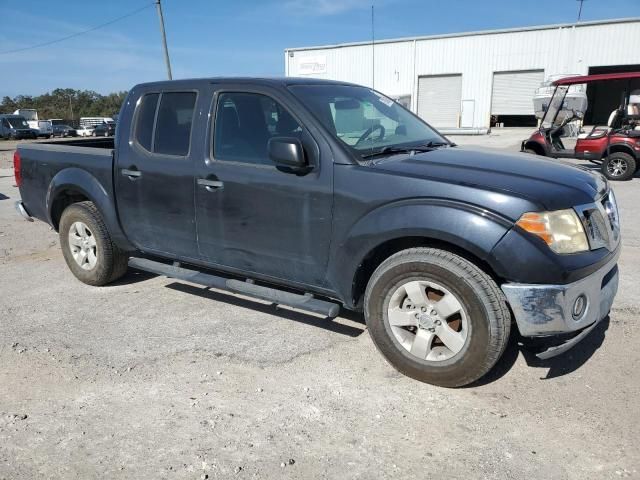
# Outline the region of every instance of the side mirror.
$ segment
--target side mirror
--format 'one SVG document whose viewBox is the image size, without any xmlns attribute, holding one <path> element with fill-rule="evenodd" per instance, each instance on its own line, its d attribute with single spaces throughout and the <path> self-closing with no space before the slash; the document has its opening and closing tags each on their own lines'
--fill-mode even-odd
<svg viewBox="0 0 640 480">
<path fill-rule="evenodd" d="M 268 150 L 269 156 L 279 170 L 290 173 L 305 173 L 310 169 L 305 157 L 304 149 L 300 140 L 292 137 L 275 137 L 268 140 Z"/>
</svg>

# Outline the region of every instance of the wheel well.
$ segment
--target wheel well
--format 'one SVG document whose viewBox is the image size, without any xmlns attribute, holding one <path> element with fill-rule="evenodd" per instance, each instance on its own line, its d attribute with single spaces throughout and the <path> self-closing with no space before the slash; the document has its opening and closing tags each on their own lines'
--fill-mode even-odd
<svg viewBox="0 0 640 480">
<path fill-rule="evenodd" d="M 494 279 L 499 284 L 503 282 L 493 270 L 488 263 L 484 261 L 472 253 L 451 243 L 435 239 L 424 237 L 405 237 L 387 241 L 376 247 L 366 255 L 355 274 L 352 289 L 353 304 L 360 310 L 364 295 L 365 289 L 370 278 L 379 265 L 391 256 L 400 251 L 411 248 L 422 247 L 438 248 L 459 255 L 477 266 Z"/>
<path fill-rule="evenodd" d="M 68 189 L 59 193 L 53 202 L 51 209 L 51 219 L 53 226 L 56 231 L 58 230 L 60 218 L 63 212 L 69 205 L 89 200 L 84 194 L 76 190 Z"/>
<path fill-rule="evenodd" d="M 536 142 L 528 142 L 525 144 L 525 148 L 528 149 L 535 151 L 537 155 L 540 155 L 545 156 L 546 154 L 543 147 L 538 143 Z"/>
<path fill-rule="evenodd" d="M 630 155 L 635 158 L 637 158 L 633 150 L 630 146 L 623 144 L 619 144 L 615 145 L 612 145 L 607 149 L 604 150 L 602 159 L 607 158 L 607 154 L 614 153 L 625 153 Z"/>
</svg>

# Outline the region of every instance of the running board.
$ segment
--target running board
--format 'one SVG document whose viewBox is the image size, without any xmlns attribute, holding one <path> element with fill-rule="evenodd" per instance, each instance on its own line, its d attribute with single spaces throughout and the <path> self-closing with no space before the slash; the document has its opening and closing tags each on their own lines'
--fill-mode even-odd
<svg viewBox="0 0 640 480">
<path fill-rule="evenodd" d="M 338 304 L 314 298 L 311 294 L 307 293 L 303 295 L 288 292 L 268 287 L 256 285 L 250 280 L 244 282 L 239 280 L 226 278 L 181 267 L 180 264 L 172 265 L 133 256 L 129 261 L 129 266 L 133 268 L 168 277 L 222 290 L 244 295 L 272 302 L 279 305 L 283 305 L 323 315 L 330 318 L 335 318 L 339 313 L 340 308 Z"/>
</svg>

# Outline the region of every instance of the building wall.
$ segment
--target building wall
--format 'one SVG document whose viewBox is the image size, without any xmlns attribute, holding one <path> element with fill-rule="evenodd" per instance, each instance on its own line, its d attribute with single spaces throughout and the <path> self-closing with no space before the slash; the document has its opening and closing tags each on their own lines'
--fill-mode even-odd
<svg viewBox="0 0 640 480">
<path fill-rule="evenodd" d="M 307 76 L 346 81 L 373 87 L 390 96 L 411 95 L 411 109 L 416 112 L 417 77 L 424 75 L 462 74 L 462 100 L 475 100 L 474 127 L 489 127 L 493 72 L 543 69 L 546 76 L 565 73 L 587 74 L 590 66 L 627 65 L 640 64 L 640 48 L 636 48 L 640 35 L 640 18 L 614 22 L 596 22 L 505 31 L 501 31 L 395 40 L 376 43 L 374 47 L 369 43 L 285 50 L 285 71 L 288 76 Z M 311 56 L 326 62 L 310 74 L 300 67 Z M 373 70 L 372 47 L 375 54 L 375 78 Z"/>
</svg>

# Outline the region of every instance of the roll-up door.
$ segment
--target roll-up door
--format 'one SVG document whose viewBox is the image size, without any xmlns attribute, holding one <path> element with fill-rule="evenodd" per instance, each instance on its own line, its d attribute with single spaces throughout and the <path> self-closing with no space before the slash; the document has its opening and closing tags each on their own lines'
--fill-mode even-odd
<svg viewBox="0 0 640 480">
<path fill-rule="evenodd" d="M 458 127 L 460 113 L 461 97 L 462 75 L 440 75 L 438 76 L 422 76 L 418 78 L 418 115 L 434 127 Z"/>
<path fill-rule="evenodd" d="M 493 76 L 493 82 L 491 112 L 492 115 L 534 115 L 533 99 L 536 89 L 539 88 L 544 79 L 544 70 L 530 70 L 528 71 L 495 72 Z"/>
</svg>

